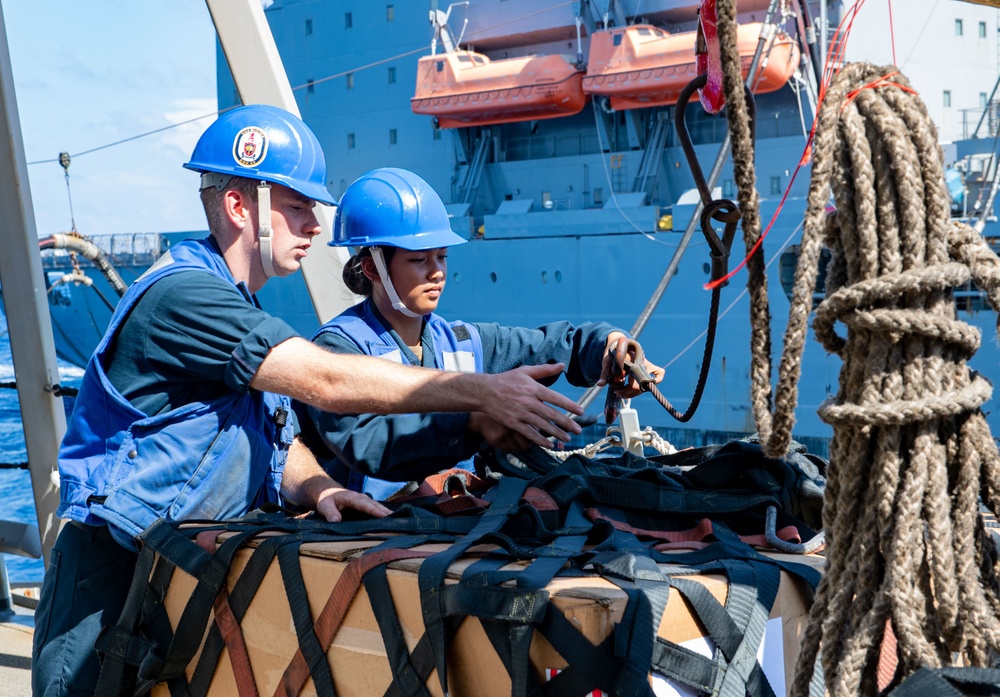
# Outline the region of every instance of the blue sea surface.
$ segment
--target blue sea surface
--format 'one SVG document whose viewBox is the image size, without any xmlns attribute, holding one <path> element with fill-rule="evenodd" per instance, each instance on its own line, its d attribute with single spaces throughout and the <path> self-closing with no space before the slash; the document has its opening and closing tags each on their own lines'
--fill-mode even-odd
<svg viewBox="0 0 1000 697">
<path fill-rule="evenodd" d="M 34 502 L 29 472 L 25 469 L 12 469 L 11 465 L 27 462 L 27 456 L 18 398 L 16 389 L 0 388 L 0 519 L 37 524 Z M 44 572 L 42 559 L 31 559 L 14 555 L 3 555 L 10 581 L 14 583 L 40 583 Z M 14 383 L 15 378 L 5 316 L 0 312 L 0 383 Z M 60 362 L 60 384 L 69 387 L 78 387 L 83 374 L 82 369 Z"/>
</svg>

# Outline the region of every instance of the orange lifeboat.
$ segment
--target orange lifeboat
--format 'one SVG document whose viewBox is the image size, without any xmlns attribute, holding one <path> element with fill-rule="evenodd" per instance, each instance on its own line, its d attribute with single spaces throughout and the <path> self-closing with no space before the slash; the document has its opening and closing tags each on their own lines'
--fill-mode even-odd
<svg viewBox="0 0 1000 697">
<path fill-rule="evenodd" d="M 561 55 L 535 55 L 493 61 L 489 57 L 469 51 L 454 51 L 421 58 L 418 64 L 415 95 L 411 100 L 411 108 L 414 113 L 437 117 L 440 128 L 495 124 L 569 116 L 581 111 L 587 100 L 580 83 L 584 74 Z"/>
<path fill-rule="evenodd" d="M 594 33 L 591 39 L 587 73 L 582 80 L 584 93 L 609 97 L 612 109 L 622 110 L 675 104 L 681 91 L 697 74 L 695 56 L 695 31 L 672 35 L 659 28 L 648 25 L 638 24 Z M 759 78 L 753 92 L 760 94 L 774 91 L 785 85 L 799 64 L 800 52 L 795 42 L 782 32 L 778 32 L 764 50 L 758 71 Z M 744 78 L 748 75 L 750 64 L 757 47 L 762 23 L 749 23 L 738 26 L 738 44 Z"/>
</svg>

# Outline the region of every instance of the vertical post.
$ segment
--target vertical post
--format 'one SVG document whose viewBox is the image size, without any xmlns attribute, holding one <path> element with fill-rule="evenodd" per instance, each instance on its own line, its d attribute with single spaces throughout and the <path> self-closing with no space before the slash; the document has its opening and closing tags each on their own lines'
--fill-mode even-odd
<svg viewBox="0 0 1000 697">
<path fill-rule="evenodd" d="M 0 553 L 0 619 L 4 619 L 13 614 L 13 601 L 5 561 L 4 554 Z"/>
<path fill-rule="evenodd" d="M 298 107 L 259 0 L 206 0 L 223 51 L 243 104 L 266 104 L 282 108 L 299 116 Z M 332 208 L 317 204 L 316 213 L 323 230 L 323 234 L 314 240 L 309 255 L 302 261 L 302 272 L 319 321 L 324 323 L 357 301 L 340 281 L 342 268 L 348 259 L 347 249 L 326 246 L 332 235 Z"/>
<path fill-rule="evenodd" d="M 57 464 L 58 446 L 67 427 L 62 399 L 54 394 L 59 378 L 54 343 L 34 218 L 5 25 L 0 7 L 0 153 L 0 245 L 0 281 L 3 285 L 9 335 L 42 550 L 45 561 L 58 533 L 59 523 L 55 513 L 58 502 L 58 492 L 50 477 Z"/>
<path fill-rule="evenodd" d="M 828 25 L 828 0 L 820 0 L 819 5 L 819 27 L 817 28 L 820 62 L 819 70 L 820 80 L 820 84 L 822 84 L 824 70 L 826 66 L 829 36 Z"/>
</svg>

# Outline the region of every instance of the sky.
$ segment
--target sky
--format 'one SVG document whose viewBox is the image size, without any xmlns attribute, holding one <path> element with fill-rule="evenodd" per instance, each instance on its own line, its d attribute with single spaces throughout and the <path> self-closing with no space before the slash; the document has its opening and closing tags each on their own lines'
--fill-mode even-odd
<svg viewBox="0 0 1000 697">
<path fill-rule="evenodd" d="M 37 232 L 41 237 L 75 228 L 84 235 L 144 231 L 167 232 L 205 229 L 206 225 L 197 195 L 198 175 L 182 168 L 202 131 L 213 121 L 210 117 L 120 145 L 72 158 L 69 169 L 72 216 L 64 169 L 55 161 L 62 151 L 73 155 L 216 111 L 216 54 L 215 33 L 205 0 L 0 0 L 6 29 Z"/>
</svg>

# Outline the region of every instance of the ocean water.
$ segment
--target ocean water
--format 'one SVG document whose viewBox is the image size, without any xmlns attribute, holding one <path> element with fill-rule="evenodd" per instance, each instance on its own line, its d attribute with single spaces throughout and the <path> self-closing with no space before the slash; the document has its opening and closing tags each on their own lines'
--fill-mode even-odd
<svg viewBox="0 0 1000 697">
<path fill-rule="evenodd" d="M 0 388 L 0 519 L 37 524 L 30 477 L 27 469 L 12 469 L 8 465 L 27 462 L 23 430 L 16 389 Z M 14 583 L 40 583 L 44 572 L 43 561 L 13 555 L 3 555 L 10 581 Z M 14 382 L 15 378 L 5 316 L 0 312 L 0 383 Z M 60 383 L 65 386 L 78 387 L 83 374 L 82 369 L 60 362 Z"/>
</svg>

